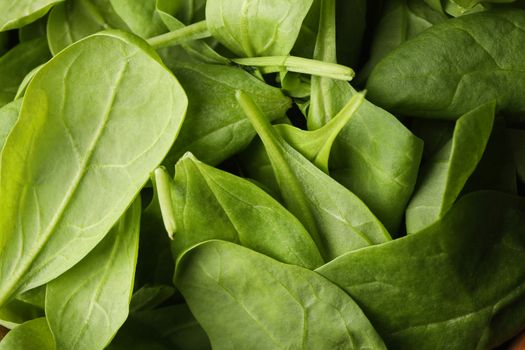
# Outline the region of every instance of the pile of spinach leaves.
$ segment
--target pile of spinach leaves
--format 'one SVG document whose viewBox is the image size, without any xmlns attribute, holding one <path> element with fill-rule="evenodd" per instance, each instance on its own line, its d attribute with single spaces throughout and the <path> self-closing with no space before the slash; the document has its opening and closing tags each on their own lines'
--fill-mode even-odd
<svg viewBox="0 0 525 350">
<path fill-rule="evenodd" d="M 0 3 L 0 350 L 195 349 L 491 349 L 502 346 L 525 329 L 525 0 L 19 0 Z"/>
</svg>

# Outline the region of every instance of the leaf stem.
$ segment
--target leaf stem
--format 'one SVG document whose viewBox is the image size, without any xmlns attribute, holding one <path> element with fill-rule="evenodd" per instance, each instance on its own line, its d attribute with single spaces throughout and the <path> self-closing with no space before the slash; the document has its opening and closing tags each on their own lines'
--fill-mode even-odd
<svg viewBox="0 0 525 350">
<path fill-rule="evenodd" d="M 150 44 L 153 48 L 157 49 L 167 47 L 179 45 L 186 42 L 206 38 L 211 36 L 211 34 L 208 30 L 207 24 L 205 20 L 204 20 L 164 34 L 163 34 L 147 39 L 148 44 Z"/>
<path fill-rule="evenodd" d="M 257 67 L 262 67 L 264 73 L 269 73 L 278 72 L 284 69 L 294 72 L 326 77 L 339 80 L 352 80 L 355 75 L 354 71 L 350 68 L 339 64 L 310 59 L 294 56 L 266 56 L 264 57 L 240 58 L 232 59 L 233 62 L 242 65 Z"/>
<path fill-rule="evenodd" d="M 174 234 L 176 231 L 176 222 L 174 216 L 174 211 L 172 198 L 171 193 L 171 187 L 172 181 L 168 173 L 165 168 L 159 167 L 154 171 L 154 175 L 155 183 L 158 199 L 165 228 L 167 232 L 170 239 L 173 239 Z"/>
</svg>

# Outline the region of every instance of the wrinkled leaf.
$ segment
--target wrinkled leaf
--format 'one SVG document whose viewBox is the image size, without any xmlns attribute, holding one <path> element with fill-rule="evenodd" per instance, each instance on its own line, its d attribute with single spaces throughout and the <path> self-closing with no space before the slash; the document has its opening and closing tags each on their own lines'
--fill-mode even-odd
<svg viewBox="0 0 525 350">
<path fill-rule="evenodd" d="M 445 119 L 454 119 L 486 102 L 496 99 L 498 110 L 522 119 L 519 115 L 525 113 L 525 48 L 521 44 L 525 39 L 525 12 L 517 9 L 509 11 L 482 12 L 446 21 L 430 28 L 416 37 L 406 42 L 388 55 L 374 68 L 367 83 L 368 96 L 373 102 L 386 109 L 415 116 Z M 494 28 L 498 28 L 498 40 L 494 39 Z"/>
</svg>

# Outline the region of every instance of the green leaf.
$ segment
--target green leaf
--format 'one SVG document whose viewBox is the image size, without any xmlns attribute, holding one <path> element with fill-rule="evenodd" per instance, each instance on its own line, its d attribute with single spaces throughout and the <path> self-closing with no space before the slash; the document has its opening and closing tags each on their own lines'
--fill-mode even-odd
<svg viewBox="0 0 525 350">
<path fill-rule="evenodd" d="M 32 320 L 39 317 L 43 317 L 44 315 L 43 309 L 34 306 L 25 302 L 15 299 L 0 308 L 0 325 L 9 329 L 12 329 L 24 323 L 24 322 Z"/>
<path fill-rule="evenodd" d="M 184 153 L 190 152 L 205 163 L 215 165 L 235 154 L 246 147 L 256 134 L 249 121 L 237 104 L 235 97 L 235 90 L 240 89 L 248 93 L 262 106 L 266 116 L 271 120 L 283 117 L 291 102 L 280 90 L 266 84 L 239 68 L 204 64 L 180 65 L 172 68 L 190 98 L 189 103 L 187 117 L 178 138 L 164 163 L 170 169 Z"/>
<path fill-rule="evenodd" d="M 314 243 L 306 230 L 297 219 L 268 194 L 249 181 L 206 165 L 194 158 L 191 154 L 186 154 L 176 165 L 174 182 L 170 186 L 167 196 L 172 199 L 173 215 L 177 220 L 177 229 L 172 244 L 172 249 L 175 257 L 190 247 L 205 240 L 218 239 L 234 242 L 286 263 L 297 265 L 312 269 L 321 265 L 323 261 Z"/>
<path fill-rule="evenodd" d="M 262 140 L 273 168 L 283 198 L 288 208 L 305 226 L 316 243 L 325 260 L 330 260 L 348 251 L 374 244 L 382 243 L 391 239 L 388 233 L 382 225 L 363 202 L 356 196 L 319 169 L 283 140 L 266 119 L 256 104 L 245 94 L 239 91 L 237 95 L 240 104 Z"/>
<path fill-rule="evenodd" d="M 377 26 L 371 48 L 370 58 L 360 73 L 360 79 L 367 78 L 371 71 L 386 55 L 406 41 L 433 25 L 449 19 L 444 13 L 436 11 L 420 0 L 388 0 L 385 4 L 381 18 Z"/>
<path fill-rule="evenodd" d="M 178 261 L 175 282 L 185 297 L 190 308 L 209 336 L 213 348 L 248 349 L 260 348 L 271 349 L 277 348 L 288 349 L 302 348 L 307 349 L 387 349 L 357 304 L 336 286 L 312 271 L 297 266 L 284 264 L 240 246 L 225 241 L 207 241 L 187 251 Z"/>
<path fill-rule="evenodd" d="M 186 96 L 176 79 L 158 61 L 159 57 L 133 35 L 116 32 L 107 32 L 84 39 L 64 50 L 37 72 L 26 92 L 18 121 L 8 137 L 2 154 L 0 185 L 0 233 L 0 272 L 0 306 L 13 295 L 46 283 L 73 266 L 98 244 L 130 204 L 153 170 L 161 161 L 174 141 L 183 119 L 187 104 Z"/>
<path fill-rule="evenodd" d="M 14 99 L 18 89 L 24 78 L 32 69 L 45 62 L 50 58 L 50 56 L 46 41 L 41 39 L 37 39 L 20 43 L 0 58 L 0 107 L 10 102 Z"/>
<path fill-rule="evenodd" d="M 133 33 L 143 38 L 148 38 L 165 33 L 167 29 L 156 10 L 156 0 L 109 0 L 109 1 L 115 12 L 124 22 Z"/>
<path fill-rule="evenodd" d="M 19 28 L 34 21 L 43 16 L 55 5 L 63 1 L 64 0 L 18 0 L 14 1 L 4 1 L 0 2 L 0 31 L 3 31 L 11 29 Z"/>
<path fill-rule="evenodd" d="M 71 269 L 49 283 L 47 287 L 45 308 L 48 322 L 58 348 L 63 349 L 84 349 L 89 350 L 104 349 L 127 318 L 133 286 L 138 247 L 141 207 L 140 200 L 136 200 L 128 210 L 105 237 L 87 256 Z"/>
<path fill-rule="evenodd" d="M 521 44 L 525 39 L 525 12 L 520 10 L 482 12 L 446 21 L 430 28 L 416 37 L 406 42 L 383 59 L 372 72 L 367 84 L 368 96 L 373 102 L 389 110 L 414 116 L 444 119 L 454 119 L 484 103 L 496 100 L 498 110 L 511 115 L 518 120 L 524 120 L 519 115 L 525 113 L 525 49 Z"/>
<path fill-rule="evenodd" d="M 67 1 L 54 7 L 50 13 L 47 25 L 47 33 L 48 41 L 51 52 L 55 55 L 64 48 L 85 37 L 103 30 L 112 28 L 117 29 L 127 29 L 125 23 L 117 16 L 112 7 L 109 0 L 75 0 L 73 1 Z"/>
<path fill-rule="evenodd" d="M 0 108 L 0 154 L 3 149 L 7 138 L 13 127 L 18 119 L 19 114 L 22 103 L 22 99 L 18 99 Z"/>
<path fill-rule="evenodd" d="M 453 204 L 469 178 L 476 168 L 483 155 L 490 136 L 494 120 L 495 104 L 492 102 L 479 107 L 460 117 L 456 122 L 453 137 L 425 164 L 421 172 L 420 183 L 406 210 L 406 224 L 408 233 L 418 232 L 436 222 L 440 219 Z"/>
<path fill-rule="evenodd" d="M 55 344 L 51 333 L 45 318 L 40 318 L 26 322 L 10 331 L 0 343 L 0 350 L 26 350 L 30 349 L 49 350 L 55 350 Z"/>
<path fill-rule="evenodd" d="M 133 295 L 131 299 L 130 306 L 130 312 L 134 313 L 138 311 L 151 310 L 155 308 L 164 302 L 171 297 L 175 293 L 175 289 L 173 287 L 164 285 L 158 285 L 152 286 L 146 285 L 136 291 Z"/>
<path fill-rule="evenodd" d="M 126 322 L 108 348 L 108 350 L 170 350 L 174 349 L 181 350 L 207 350 L 211 349 L 207 335 L 192 315 L 186 304 L 179 304 L 151 310 L 142 311 L 131 314 Z"/>
<path fill-rule="evenodd" d="M 326 173 L 329 171 L 328 166 L 330 154 L 331 150 L 336 138 L 362 104 L 364 100 L 364 94 L 358 94 L 352 97 L 340 112 L 319 129 L 310 131 L 300 129 L 291 125 L 283 124 L 278 124 L 275 127 L 284 140 L 297 150 L 305 157 Z"/>
<path fill-rule="evenodd" d="M 273 0 L 269 1 L 253 0 L 208 0 L 206 6 L 206 19 L 210 32 L 222 44 L 237 55 L 244 57 L 269 56 L 284 56 L 289 54 L 298 36 L 301 26 L 312 4 L 313 0 Z"/>
<path fill-rule="evenodd" d="M 452 208 L 441 221 L 421 232 L 384 244 L 348 253 L 318 269 L 319 273 L 343 288 L 360 306 L 383 337 L 389 349 L 491 349 L 517 333 L 525 323 L 525 264 L 525 241 L 523 235 L 525 228 L 525 199 L 497 192 L 475 192 L 463 197 Z"/>
</svg>

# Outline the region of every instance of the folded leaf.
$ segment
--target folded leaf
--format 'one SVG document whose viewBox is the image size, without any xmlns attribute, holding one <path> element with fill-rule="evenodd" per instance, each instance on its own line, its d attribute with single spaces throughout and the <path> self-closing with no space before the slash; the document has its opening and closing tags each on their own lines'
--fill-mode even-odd
<svg viewBox="0 0 525 350">
<path fill-rule="evenodd" d="M 314 272 L 297 266 L 284 264 L 240 246 L 225 241 L 207 241 L 187 251 L 178 262 L 174 281 L 185 297 L 190 308 L 209 336 L 213 348 L 222 349 L 252 349 L 256 348 L 273 349 L 277 348 L 286 349 L 386 349 L 370 323 L 353 300 L 336 286 Z"/>
<path fill-rule="evenodd" d="M 309 234 L 298 220 L 274 199 L 254 184 L 244 179 L 206 165 L 196 159 L 191 154 L 183 157 L 176 165 L 175 178 L 169 189 L 177 227 L 172 244 L 175 258 L 183 251 L 196 244 L 211 239 L 220 239 L 237 243 L 283 262 L 297 265 L 312 269 L 324 263 L 321 256 Z"/>
<path fill-rule="evenodd" d="M 128 316 L 138 250 L 141 204 L 138 198 L 106 236 L 87 256 L 71 269 L 49 283 L 47 287 L 45 309 L 49 325 L 59 349 L 84 349 L 89 350 L 104 349 L 117 332 Z"/>
<path fill-rule="evenodd" d="M 18 119 L 19 114 L 22 103 L 22 99 L 18 99 L 0 108 L 0 154 L 4 146 L 7 138 L 13 127 Z"/>
<path fill-rule="evenodd" d="M 133 35 L 116 32 L 107 32 L 84 39 L 64 50 L 37 72 L 26 92 L 18 121 L 7 138 L 1 159 L 0 194 L 0 233 L 0 306 L 13 295 L 46 283 L 73 266 L 98 244 L 130 204 L 146 181 L 150 172 L 159 164 L 174 141 L 180 127 L 187 105 L 187 99 L 176 79 L 159 62 L 158 56 Z"/>
<path fill-rule="evenodd" d="M 281 56 L 288 55 L 293 47 L 299 33 L 301 25 L 309 10 L 313 0 L 272 0 L 268 1 L 254 0 L 208 0 L 206 4 L 206 19 L 210 32 L 222 44 L 237 55 L 246 57 L 263 56 Z"/>
<path fill-rule="evenodd" d="M 318 168 L 282 139 L 266 119 L 256 104 L 245 94 L 239 91 L 237 95 L 240 104 L 262 140 L 273 168 L 282 197 L 287 207 L 304 225 L 316 243 L 325 260 L 330 260 L 348 251 L 371 245 L 385 242 L 391 239 L 388 233 L 382 225 L 363 202 L 356 196 Z"/>
<path fill-rule="evenodd" d="M 470 176 L 476 168 L 483 155 L 490 136 L 494 119 L 495 103 L 488 103 L 464 115 L 457 120 L 452 139 L 439 150 L 424 166 L 422 170 L 420 183 L 406 210 L 406 217 L 407 233 L 413 233 L 422 230 L 440 219 L 453 204 Z"/>
<path fill-rule="evenodd" d="M 518 120 L 524 120 L 519 115 L 525 113 L 525 48 L 521 44 L 525 39 L 525 11 L 515 9 L 506 11 L 486 11 L 445 21 L 432 27 L 400 46 L 380 61 L 371 74 L 367 84 L 368 96 L 373 102 L 386 109 L 415 116 L 445 119 L 454 119 L 484 103 L 496 100 L 498 110 L 514 116 Z"/>
<path fill-rule="evenodd" d="M 525 199 L 497 192 L 484 191 L 463 196 L 450 210 L 441 221 L 417 234 L 404 237 L 388 243 L 348 253 L 318 269 L 318 272 L 344 289 L 360 306 L 383 337 L 389 349 L 491 349 L 517 333 L 525 323 L 525 237 Z"/>
</svg>

